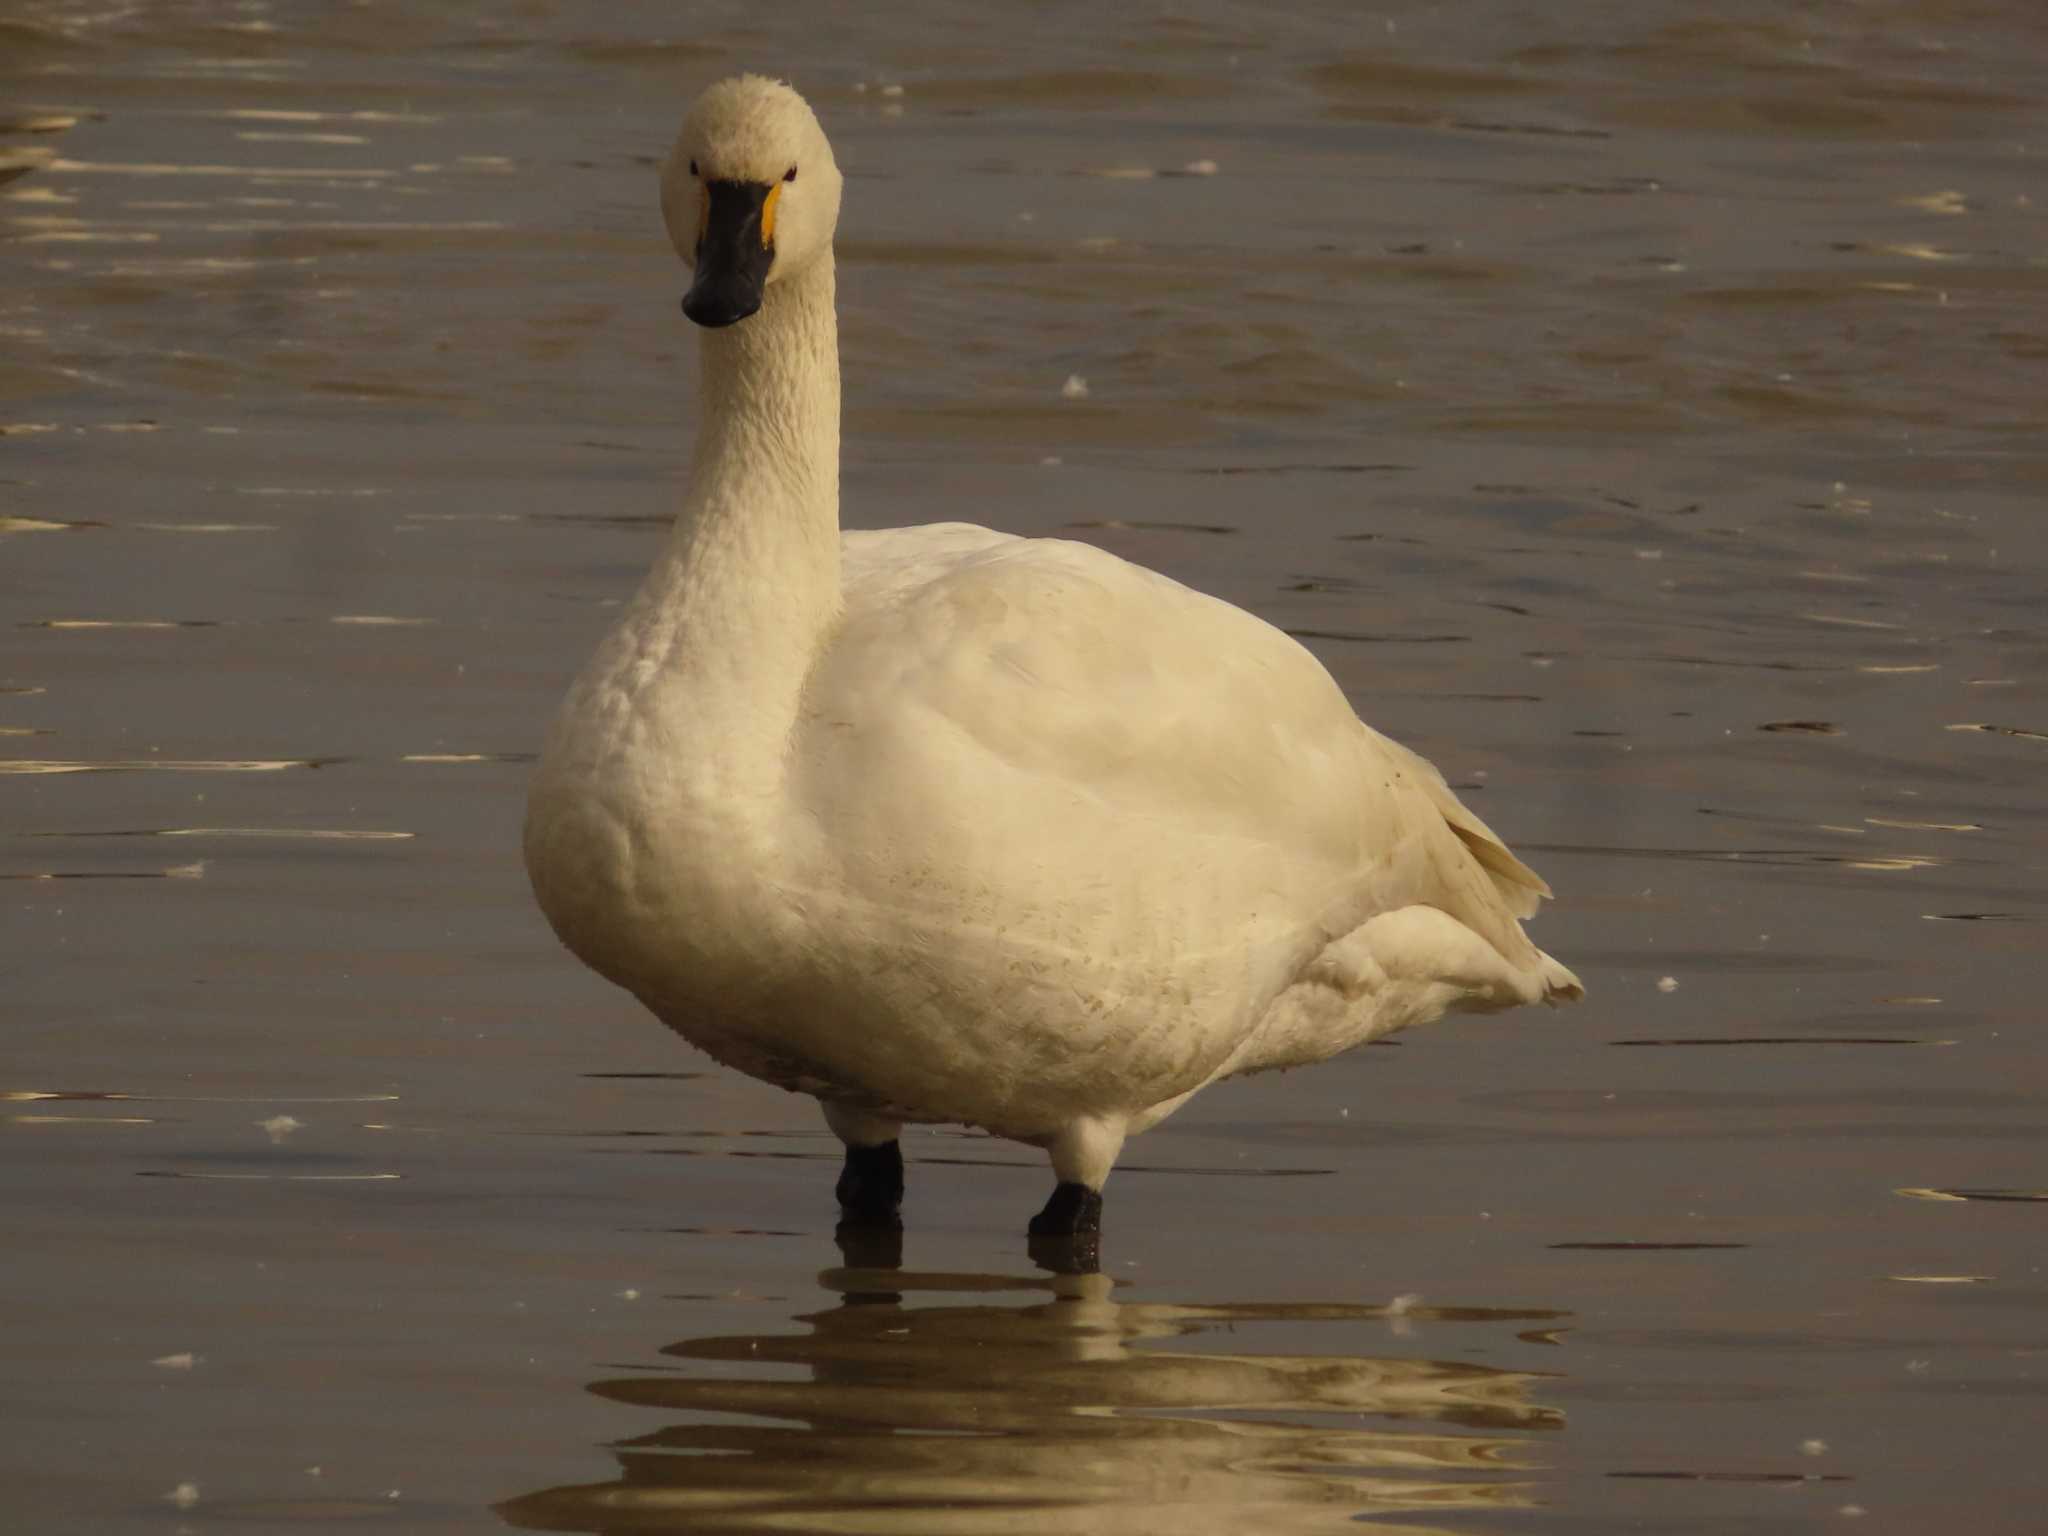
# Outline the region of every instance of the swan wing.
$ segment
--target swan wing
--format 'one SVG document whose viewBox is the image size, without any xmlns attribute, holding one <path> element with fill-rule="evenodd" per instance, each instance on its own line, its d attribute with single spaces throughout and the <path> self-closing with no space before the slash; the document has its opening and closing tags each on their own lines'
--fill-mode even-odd
<svg viewBox="0 0 2048 1536">
<path fill-rule="evenodd" d="M 951 522 L 890 529 L 845 531 L 841 537 L 841 582 L 850 607 L 856 614 L 888 609 L 906 594 L 943 577 L 956 565 L 999 547 L 1027 542 L 1019 537 L 965 522 Z"/>
<path fill-rule="evenodd" d="M 874 796 L 857 812 L 842 800 L 813 810 L 899 850 L 933 842 L 944 825 L 971 821 L 983 856 L 1004 839 L 1044 846 L 1073 836 L 1050 872 L 1083 889 L 1090 880 L 1185 879 L 1197 873 L 1239 879 L 1247 904 L 1292 907 L 1266 916 L 1336 932 L 1372 913 L 1419 903 L 1440 907 L 1520 965 L 1535 956 L 1517 922 L 1548 889 L 1454 796 L 1426 760 L 1362 725 L 1327 670 L 1302 645 L 1252 614 L 1083 543 L 1018 539 L 958 524 L 848 537 L 843 626 L 806 692 L 814 750 L 864 755 L 861 773 L 838 766 L 813 778 L 818 794 L 845 796 L 848 785 L 919 783 L 925 794 Z M 901 822 L 876 826 L 894 805 Z"/>
</svg>

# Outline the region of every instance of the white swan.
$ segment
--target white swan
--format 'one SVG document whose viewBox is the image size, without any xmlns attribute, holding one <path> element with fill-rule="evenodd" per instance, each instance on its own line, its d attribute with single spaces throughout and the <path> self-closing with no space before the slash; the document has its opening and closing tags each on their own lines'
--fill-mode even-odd
<svg viewBox="0 0 2048 1536">
<path fill-rule="evenodd" d="M 1089 546 L 952 524 L 841 534 L 838 524 L 840 390 L 832 244 L 843 182 L 819 124 L 794 90 L 751 75 L 714 84 L 693 105 L 661 180 L 670 237 L 696 274 L 683 308 L 703 329 L 701 418 L 684 505 L 649 577 L 569 693 L 532 783 L 524 850 L 539 905 L 569 949 L 719 1061 L 816 1098 L 849 1152 L 837 1192 L 849 1219 L 893 1223 L 903 1187 L 897 1132 L 903 1122 L 960 1122 L 1048 1149 L 1059 1184 L 1033 1233 L 1094 1232 L 1105 1180 L 1126 1136 L 1157 1123 L 1204 1085 L 1238 1073 L 1312 1062 L 1444 1013 L 1578 998 L 1580 983 L 1521 931 L 1548 888 L 1454 797 L 1429 763 L 1360 723 L 1326 670 L 1299 644 L 1250 614 Z"/>
</svg>

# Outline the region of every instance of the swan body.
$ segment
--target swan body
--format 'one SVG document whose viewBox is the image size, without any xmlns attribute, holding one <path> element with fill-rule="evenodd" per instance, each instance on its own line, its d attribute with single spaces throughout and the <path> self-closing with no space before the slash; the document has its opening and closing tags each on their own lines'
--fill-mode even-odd
<svg viewBox="0 0 2048 1536">
<path fill-rule="evenodd" d="M 1087 1229 L 1121 1142 L 1220 1077 L 1316 1061 L 1440 1014 L 1577 998 L 1580 984 L 1521 930 L 1549 889 L 1455 798 L 1429 763 L 1361 723 L 1326 670 L 1298 643 L 1246 612 L 1079 542 L 1017 538 L 960 523 L 842 534 L 838 528 L 839 384 L 831 245 L 840 178 L 816 119 L 788 87 L 747 76 L 711 87 L 693 109 L 663 176 L 663 206 L 676 246 L 698 269 L 686 310 L 704 319 L 703 414 L 683 509 L 646 582 L 572 688 L 548 740 L 530 792 L 525 857 L 540 906 L 568 948 L 722 1063 L 818 1099 L 850 1151 L 840 1193 L 851 1214 L 890 1219 L 902 1188 L 895 1134 L 902 1122 L 960 1122 L 1049 1149 L 1062 1187 L 1034 1230 Z M 758 204 L 762 257 L 744 220 Z"/>
</svg>

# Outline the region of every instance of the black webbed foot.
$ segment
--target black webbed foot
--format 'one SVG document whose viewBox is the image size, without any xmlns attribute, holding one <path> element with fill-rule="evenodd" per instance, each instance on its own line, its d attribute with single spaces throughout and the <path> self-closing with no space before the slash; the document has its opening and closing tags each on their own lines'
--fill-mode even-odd
<svg viewBox="0 0 2048 1536">
<path fill-rule="evenodd" d="M 1068 1237 L 1100 1234 L 1103 1203 L 1101 1192 L 1076 1182 L 1062 1182 L 1057 1187 L 1043 1209 L 1030 1220 L 1028 1231 L 1034 1237 Z"/>
<path fill-rule="evenodd" d="M 901 1228 L 900 1208 L 904 1193 L 904 1167 L 899 1141 L 893 1140 L 870 1147 L 848 1147 L 836 1190 L 843 1226 L 888 1229 Z"/>
<path fill-rule="evenodd" d="M 1083 1275 L 1100 1272 L 1100 1235 L 1103 1200 L 1101 1192 L 1078 1182 L 1061 1182 L 1042 1210 L 1029 1223 L 1028 1253 L 1036 1264 L 1054 1274 Z"/>
<path fill-rule="evenodd" d="M 1101 1267 L 1101 1240 L 1099 1231 L 1058 1235 L 1032 1235 L 1027 1238 L 1027 1253 L 1034 1263 L 1051 1274 L 1066 1276 L 1099 1274 Z"/>
</svg>

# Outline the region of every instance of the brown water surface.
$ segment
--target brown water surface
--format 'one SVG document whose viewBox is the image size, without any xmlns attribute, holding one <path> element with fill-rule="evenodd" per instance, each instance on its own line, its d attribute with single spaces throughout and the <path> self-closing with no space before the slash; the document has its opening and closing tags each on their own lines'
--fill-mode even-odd
<svg viewBox="0 0 2048 1536">
<path fill-rule="evenodd" d="M 826 6 L 49 1 L 0 11 L 0 1184 L 9 1230 L 0 1527 L 30 1531 L 1347 1531 L 2036 1531 L 2048 1406 L 2048 1054 L 2040 1026 L 2048 785 L 2046 11 L 2014 0 L 1581 4 Z M 841 244 L 850 523 L 960 518 L 1092 540 L 1243 604 L 1304 637 L 1373 722 L 1429 754 L 1560 891 L 1537 932 L 1591 987 L 1575 1012 L 1458 1022 L 1317 1069 L 1218 1088 L 1134 1147 L 1112 1188 L 1103 1274 L 1038 1273 L 1020 1235 L 1047 1177 L 1024 1150 L 941 1130 L 916 1134 L 905 1252 L 839 1253 L 831 1237 L 834 1146 L 807 1103 L 711 1068 L 559 951 L 531 906 L 515 854 L 526 767 L 562 688 L 654 550 L 684 462 L 696 347 L 653 208 L 653 167 L 695 87 L 740 65 L 787 73 L 817 104 L 849 175 Z"/>
</svg>

